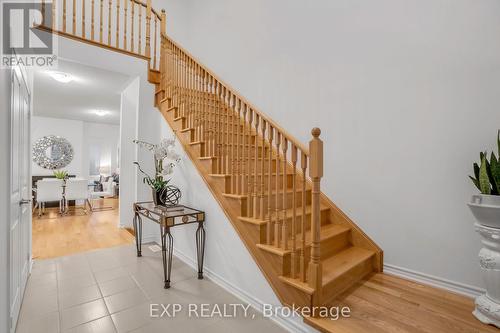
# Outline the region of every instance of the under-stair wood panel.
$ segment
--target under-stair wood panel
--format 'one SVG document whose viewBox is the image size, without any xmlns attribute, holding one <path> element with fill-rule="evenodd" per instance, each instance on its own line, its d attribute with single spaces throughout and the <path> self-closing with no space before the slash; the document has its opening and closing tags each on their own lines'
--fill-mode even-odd
<svg viewBox="0 0 500 333">
<path fill-rule="evenodd" d="M 285 304 L 315 306 L 327 303 L 368 274 L 382 269 L 382 251 L 319 190 L 323 167 L 322 162 L 323 146 L 318 128 L 312 131 L 313 136 L 308 149 L 302 145 L 201 65 L 190 55 L 164 34 L 162 40 L 162 78 L 158 89 L 163 97 L 158 105 L 165 118 L 177 135 L 202 176 L 280 299 Z"/>
</svg>

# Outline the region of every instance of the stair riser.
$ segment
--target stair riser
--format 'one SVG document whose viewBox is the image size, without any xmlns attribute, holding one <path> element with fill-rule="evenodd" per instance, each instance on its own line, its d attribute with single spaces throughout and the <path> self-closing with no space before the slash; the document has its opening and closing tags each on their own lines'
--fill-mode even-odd
<svg viewBox="0 0 500 333">
<path fill-rule="evenodd" d="M 289 235 L 291 235 L 292 223 L 293 219 L 294 218 L 290 217 L 284 220 L 281 218 L 280 217 L 280 221 L 283 226 L 283 220 L 287 225 L 287 227 Z M 328 215 L 329 215 L 328 211 L 322 211 L 320 217 L 322 226 L 323 225 L 329 223 L 328 219 Z M 311 216 L 310 214 L 306 214 L 305 222 L 304 227 L 305 225 L 305 231 L 310 230 L 311 220 Z M 296 221 L 296 229 L 298 233 L 301 229 L 302 221 L 301 216 L 297 216 Z M 273 215 L 272 222 L 271 220 L 273 229 L 275 228 L 276 220 Z M 264 220 L 267 221 L 267 217 L 265 217 Z"/>
<path fill-rule="evenodd" d="M 241 175 L 235 175 L 233 176 L 240 184 L 243 183 L 243 187 L 240 192 L 243 194 L 248 194 L 248 188 L 252 189 L 250 190 L 251 194 L 253 192 L 254 184 L 254 178 L 251 174 L 251 176 L 244 177 Z M 271 175 L 271 190 L 276 190 L 276 175 Z M 288 174 L 287 175 L 286 179 L 287 183 L 287 187 L 289 190 L 292 186 L 292 179 L 293 181 L 292 175 Z M 264 174 L 264 190 L 267 191 L 269 187 L 269 176 Z M 284 176 L 280 174 L 279 179 L 279 185 L 280 191 L 283 187 L 282 185 L 283 181 Z M 256 179 L 260 194 L 261 176 L 262 175 L 258 175 Z M 228 178 L 229 186 L 231 183 L 230 177 Z M 230 191 L 225 193 L 231 193 Z"/>
<path fill-rule="evenodd" d="M 356 282 L 360 280 L 375 270 L 373 265 L 374 257 L 371 257 L 360 263 L 341 276 L 329 282 L 327 285 L 323 286 L 321 301 L 322 304 L 327 303 L 333 300 L 337 296 L 354 284 Z"/>
</svg>

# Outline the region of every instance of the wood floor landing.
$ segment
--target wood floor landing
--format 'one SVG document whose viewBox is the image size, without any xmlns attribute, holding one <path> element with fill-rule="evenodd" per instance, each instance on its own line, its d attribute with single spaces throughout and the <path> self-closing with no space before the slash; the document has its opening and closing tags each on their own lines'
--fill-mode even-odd
<svg viewBox="0 0 500 333">
<path fill-rule="evenodd" d="M 306 319 L 305 321 L 323 332 L 344 333 L 397 333 L 407 332 L 417 333 L 467 333 L 500 332 L 497 328 L 482 324 L 471 313 L 474 307 L 473 299 L 435 288 L 386 274 L 374 274 L 342 294 L 331 306 L 348 306 L 351 310 L 351 317 L 336 320 L 324 319 Z"/>
<path fill-rule="evenodd" d="M 47 209 L 45 214 L 40 218 L 37 217 L 38 210 L 33 214 L 32 225 L 32 254 L 34 259 L 40 259 L 57 257 L 95 249 L 105 248 L 120 245 L 133 243 L 134 237 L 124 229 L 118 227 L 119 218 L 118 199 L 111 199 L 105 199 L 101 206 L 108 207 L 112 207 L 115 209 L 95 212 L 85 215 L 82 209 L 71 207 L 69 215 L 62 217 L 58 215 L 58 208 Z"/>
</svg>

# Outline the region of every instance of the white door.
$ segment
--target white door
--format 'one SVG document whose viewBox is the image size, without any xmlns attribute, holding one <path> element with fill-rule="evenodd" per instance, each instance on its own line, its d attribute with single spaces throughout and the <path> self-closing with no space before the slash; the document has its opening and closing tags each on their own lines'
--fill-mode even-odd
<svg viewBox="0 0 500 333">
<path fill-rule="evenodd" d="M 10 193 L 11 201 L 10 210 L 11 214 L 10 227 L 10 261 L 9 265 L 10 273 L 10 302 L 11 332 L 14 332 L 18 317 L 24 291 L 29 272 L 31 255 L 30 246 L 31 219 L 30 170 L 30 97 L 25 72 L 20 68 L 13 68 L 12 73 L 11 108 L 11 176 Z"/>
</svg>

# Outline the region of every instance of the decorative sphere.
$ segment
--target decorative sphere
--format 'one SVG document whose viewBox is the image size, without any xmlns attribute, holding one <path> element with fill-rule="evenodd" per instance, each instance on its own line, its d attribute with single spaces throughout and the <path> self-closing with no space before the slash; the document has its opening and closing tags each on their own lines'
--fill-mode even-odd
<svg viewBox="0 0 500 333">
<path fill-rule="evenodd" d="M 164 205 L 169 206 L 177 206 L 181 197 L 181 193 L 180 189 L 175 186 L 171 185 L 167 185 L 162 191 L 160 195 L 160 200 Z"/>
</svg>

